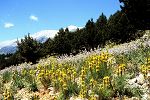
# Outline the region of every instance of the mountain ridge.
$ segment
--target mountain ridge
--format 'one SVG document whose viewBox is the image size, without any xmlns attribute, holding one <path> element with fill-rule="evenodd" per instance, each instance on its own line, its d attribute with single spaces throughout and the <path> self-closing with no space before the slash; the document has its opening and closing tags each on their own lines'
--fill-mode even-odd
<svg viewBox="0 0 150 100">
<path fill-rule="evenodd" d="M 31 35 L 31 37 L 32 37 L 38 41 L 39 42 L 43 43 L 49 38 L 55 38 L 53 37 L 57 34 L 58 30 L 43 30 L 38 32 L 37 32 Z M 10 40 L 1 42 L 0 45 L 0 54 L 2 54 L 15 53 L 17 49 L 17 42 L 16 44 L 17 39 L 15 39 L 14 40 Z M 69 31 L 73 31 L 77 30 L 77 28 L 81 29 L 83 27 L 78 27 L 73 25 L 69 25 L 71 26 L 65 27 L 69 29 Z M 20 39 L 18 39 L 18 40 L 22 40 Z"/>
</svg>

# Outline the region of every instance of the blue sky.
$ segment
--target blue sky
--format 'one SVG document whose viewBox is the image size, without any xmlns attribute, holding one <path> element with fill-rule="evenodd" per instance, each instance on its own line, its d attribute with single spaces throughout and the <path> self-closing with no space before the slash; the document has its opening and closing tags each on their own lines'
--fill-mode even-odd
<svg viewBox="0 0 150 100">
<path fill-rule="evenodd" d="M 74 25 L 76 26 L 83 27 L 89 19 L 94 18 L 92 19 L 96 20 L 102 12 L 108 17 L 115 12 L 120 9 L 120 5 L 119 0 L 0 0 L 0 42 L 2 41 L 14 39 L 24 37 L 25 34 L 32 33 L 30 34 L 43 30 L 52 29 L 57 30 L 61 28 L 62 27 L 66 27 L 70 25 Z"/>
</svg>

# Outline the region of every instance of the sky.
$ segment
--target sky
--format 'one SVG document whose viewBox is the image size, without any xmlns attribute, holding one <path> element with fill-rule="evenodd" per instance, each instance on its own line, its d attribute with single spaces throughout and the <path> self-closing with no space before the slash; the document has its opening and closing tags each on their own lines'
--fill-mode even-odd
<svg viewBox="0 0 150 100">
<path fill-rule="evenodd" d="M 102 12 L 109 18 L 110 15 L 115 13 L 118 10 L 120 10 L 120 5 L 119 0 L 0 0 L 0 42 L 19 38 L 23 37 L 29 33 L 31 33 L 32 34 L 42 30 L 58 30 L 62 28 L 66 27 L 70 25 L 74 25 L 80 27 L 84 27 L 87 21 L 92 18 L 93 18 L 95 22 L 96 20 L 100 15 Z"/>
</svg>

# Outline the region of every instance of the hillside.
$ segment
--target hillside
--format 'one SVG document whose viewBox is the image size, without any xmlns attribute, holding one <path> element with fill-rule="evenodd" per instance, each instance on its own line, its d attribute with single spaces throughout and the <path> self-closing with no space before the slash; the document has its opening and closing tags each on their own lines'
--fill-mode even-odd
<svg viewBox="0 0 150 100">
<path fill-rule="evenodd" d="M 150 0 L 74 0 L 11 0 L 1 0 L 0 12 L 0 89 L 0 100 L 150 100 L 150 13 Z"/>
<path fill-rule="evenodd" d="M 25 99 L 38 98 L 41 100 L 54 100 L 54 99 L 58 100 L 62 99 L 75 100 L 79 100 L 87 99 L 93 100 L 110 99 L 114 98 L 118 100 L 122 98 L 129 100 L 137 99 L 148 100 L 150 99 L 150 95 L 149 84 L 150 80 L 149 58 L 150 47 L 149 49 L 150 40 L 148 35 L 144 35 L 142 38 L 131 42 L 118 45 L 108 45 L 104 48 L 88 52 L 85 51 L 75 56 L 68 56 L 50 57 L 40 60 L 38 64 L 33 65 L 26 63 L 17 66 L 13 66 L 0 71 L 1 75 L 1 85 L 0 93 L 5 93 L 2 97 L 12 97 L 16 99 L 18 98 Z M 118 92 L 117 94 L 114 92 Z M 15 77 L 17 78 L 10 78 Z M 2 89 L 5 88 L 5 90 Z"/>
</svg>

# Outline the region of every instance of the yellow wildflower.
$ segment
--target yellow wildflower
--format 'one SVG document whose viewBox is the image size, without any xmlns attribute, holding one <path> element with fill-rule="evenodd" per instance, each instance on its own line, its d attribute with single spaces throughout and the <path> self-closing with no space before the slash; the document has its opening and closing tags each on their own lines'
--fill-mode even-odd
<svg viewBox="0 0 150 100">
<path fill-rule="evenodd" d="M 145 65 L 141 65 L 140 71 L 141 69 L 141 71 L 144 75 L 145 77 L 147 75 L 149 68 L 149 67 Z"/>
<path fill-rule="evenodd" d="M 117 71 L 116 71 L 118 75 L 123 75 L 125 71 L 125 64 L 120 64 L 117 69 Z"/>
<path fill-rule="evenodd" d="M 105 76 L 103 79 L 103 86 L 106 87 L 110 84 L 110 77 L 109 76 Z"/>
</svg>

